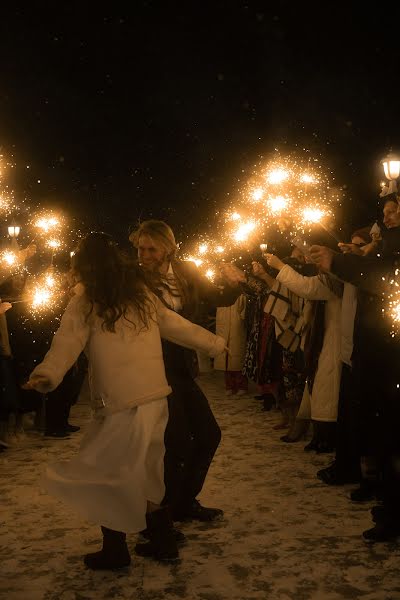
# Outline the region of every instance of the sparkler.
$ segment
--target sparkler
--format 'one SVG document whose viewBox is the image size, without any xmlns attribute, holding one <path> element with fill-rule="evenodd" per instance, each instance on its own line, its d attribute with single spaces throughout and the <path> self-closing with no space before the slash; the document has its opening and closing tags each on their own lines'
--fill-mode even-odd
<svg viewBox="0 0 400 600">
<path fill-rule="evenodd" d="M 1 255 L 1 262 L 2 262 L 9 266 L 16 266 L 18 263 L 18 257 L 16 253 L 11 251 L 6 250 L 8 251 L 4 251 Z"/>
</svg>

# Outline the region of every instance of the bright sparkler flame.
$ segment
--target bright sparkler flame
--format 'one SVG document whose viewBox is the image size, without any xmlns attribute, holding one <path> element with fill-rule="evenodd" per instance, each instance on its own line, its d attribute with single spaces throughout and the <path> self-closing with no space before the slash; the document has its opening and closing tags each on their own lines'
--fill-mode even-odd
<svg viewBox="0 0 400 600">
<path fill-rule="evenodd" d="M 241 218 L 240 214 L 236 212 L 233 212 L 230 217 L 230 219 L 234 221 L 236 220 L 240 220 Z"/>
<path fill-rule="evenodd" d="M 255 201 L 257 201 L 261 200 L 264 194 L 264 190 L 261 188 L 259 188 L 254 190 L 252 196 Z"/>
<path fill-rule="evenodd" d="M 205 244 L 200 244 L 199 249 L 199 253 L 201 254 L 205 254 L 207 252 L 208 248 L 208 244 L 204 243 Z"/>
<path fill-rule="evenodd" d="M 16 264 L 18 259 L 16 253 L 9 251 L 5 251 L 2 255 L 2 259 L 7 265 L 12 266 Z"/>
<path fill-rule="evenodd" d="M 314 183 L 317 181 L 315 177 L 311 175 L 307 174 L 303 174 L 302 176 L 301 174 L 300 181 L 303 183 L 309 184 Z"/>
<path fill-rule="evenodd" d="M 288 199 L 282 196 L 278 196 L 274 198 L 270 198 L 268 201 L 268 205 L 270 209 L 273 213 L 277 213 L 280 212 L 286 208 L 287 208 L 288 204 Z"/>
<path fill-rule="evenodd" d="M 213 279 L 215 275 L 215 271 L 213 269 L 209 269 L 205 272 L 205 276 L 211 280 Z"/>
<path fill-rule="evenodd" d="M 54 287 L 56 283 L 54 276 L 50 274 L 47 274 L 45 278 L 45 285 L 50 288 Z"/>
<path fill-rule="evenodd" d="M 35 223 L 34 225 L 38 228 L 42 230 L 43 232 L 48 233 L 49 231 L 54 229 L 60 225 L 60 220 L 55 217 L 40 217 Z"/>
<path fill-rule="evenodd" d="M 216 252 L 220 254 L 224 252 L 224 247 L 219 245 L 217 247 L 216 245 L 215 252 Z"/>
<path fill-rule="evenodd" d="M 34 290 L 33 295 L 32 304 L 32 308 L 36 309 L 40 308 L 44 308 L 48 306 L 52 299 L 52 294 L 51 290 L 47 288 L 43 288 L 42 286 L 38 287 Z"/>
<path fill-rule="evenodd" d="M 242 242 L 247 240 L 249 236 L 250 233 L 254 230 L 256 226 L 254 222 L 253 221 L 249 221 L 240 225 L 236 232 L 233 235 L 234 240 L 237 242 Z"/>
<path fill-rule="evenodd" d="M 400 300 L 397 300 L 396 302 L 392 304 L 391 309 L 391 315 L 394 323 L 399 323 L 400 321 Z"/>
<path fill-rule="evenodd" d="M 289 176 L 289 172 L 286 170 L 282 168 L 276 168 L 269 173 L 267 177 L 267 181 L 271 184 L 279 184 L 286 180 Z"/>
<path fill-rule="evenodd" d="M 60 240 L 55 239 L 51 239 L 47 241 L 47 246 L 52 249 L 57 249 L 61 247 L 61 243 Z"/>
<path fill-rule="evenodd" d="M 321 222 L 322 218 L 326 216 L 326 213 L 322 210 L 318 208 L 313 208 L 309 207 L 302 210 L 302 216 L 304 221 L 310 223 L 316 223 Z"/>
</svg>

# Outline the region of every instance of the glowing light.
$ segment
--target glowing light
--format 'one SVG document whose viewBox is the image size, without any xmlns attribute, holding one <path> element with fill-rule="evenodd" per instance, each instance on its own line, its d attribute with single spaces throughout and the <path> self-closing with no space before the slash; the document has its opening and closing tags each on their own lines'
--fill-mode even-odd
<svg viewBox="0 0 400 600">
<path fill-rule="evenodd" d="M 47 307 L 52 299 L 52 292 L 48 289 L 39 287 L 34 290 L 33 294 L 32 303 L 32 307 L 35 309 Z"/>
<path fill-rule="evenodd" d="M 274 198 L 270 198 L 268 201 L 268 205 L 270 209 L 273 213 L 277 213 L 280 212 L 286 208 L 287 208 L 288 204 L 288 199 L 282 196 L 278 196 Z"/>
<path fill-rule="evenodd" d="M 247 240 L 249 236 L 250 233 L 254 230 L 256 226 L 254 222 L 253 221 L 249 221 L 240 225 L 236 232 L 233 235 L 233 239 L 237 242 L 242 242 Z"/>
<path fill-rule="evenodd" d="M 16 253 L 9 251 L 4 251 L 1 256 L 1 260 L 7 264 L 8 266 L 12 266 L 16 264 L 18 262 L 18 258 Z"/>
<path fill-rule="evenodd" d="M 45 285 L 50 288 L 53 288 L 56 284 L 56 282 L 54 276 L 51 274 L 47 274 L 45 278 Z"/>
<path fill-rule="evenodd" d="M 302 174 L 300 178 L 300 180 L 302 183 L 309 184 L 316 183 L 317 179 L 313 176 L 308 174 Z"/>
<path fill-rule="evenodd" d="M 61 241 L 57 239 L 51 239 L 47 241 L 46 245 L 53 250 L 58 249 L 61 247 Z"/>
<path fill-rule="evenodd" d="M 254 190 L 252 194 L 253 199 L 256 201 L 257 201 L 261 200 L 264 194 L 264 190 L 260 188 Z"/>
<path fill-rule="evenodd" d="M 260 249 L 262 253 L 263 253 L 267 252 L 268 248 L 268 244 L 267 243 L 263 243 L 261 244 L 260 245 Z"/>
<path fill-rule="evenodd" d="M 278 168 L 273 170 L 269 173 L 267 177 L 267 181 L 271 184 L 279 184 L 286 180 L 289 176 L 289 172 L 286 170 L 282 168 Z"/>
<path fill-rule="evenodd" d="M 210 279 L 211 281 L 215 276 L 215 271 L 212 269 L 207 269 L 205 273 L 206 277 Z"/>
<path fill-rule="evenodd" d="M 224 252 L 224 247 L 219 245 L 217 247 L 216 245 L 215 252 L 220 254 Z"/>
<path fill-rule="evenodd" d="M 191 256 L 189 256 L 185 259 L 188 261 L 194 262 L 198 268 L 200 266 L 203 264 L 203 260 L 202 259 Z"/>
<path fill-rule="evenodd" d="M 322 210 L 318 208 L 313 208 L 309 207 L 302 210 L 302 216 L 304 221 L 310 223 L 316 223 L 320 222 L 323 217 L 327 214 Z"/>
<path fill-rule="evenodd" d="M 207 252 L 208 248 L 208 244 L 204 243 L 205 244 L 200 244 L 199 249 L 199 253 L 201 254 L 205 254 Z"/>
<path fill-rule="evenodd" d="M 46 233 L 60 227 L 61 223 L 59 218 L 55 216 L 51 215 L 47 216 L 45 215 L 40 217 L 34 222 L 34 226 Z"/>
<path fill-rule="evenodd" d="M 392 304 L 390 313 L 392 317 L 394 323 L 400 323 L 400 300 L 398 300 Z"/>
<path fill-rule="evenodd" d="M 230 219 L 234 221 L 236 220 L 240 220 L 241 218 L 240 214 L 236 212 L 233 212 L 230 217 Z"/>
</svg>

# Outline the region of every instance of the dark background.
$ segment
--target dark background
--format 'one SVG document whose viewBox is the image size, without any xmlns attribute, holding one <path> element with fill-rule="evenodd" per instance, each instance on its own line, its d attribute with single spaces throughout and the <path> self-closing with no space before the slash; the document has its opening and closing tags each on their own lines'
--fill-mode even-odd
<svg viewBox="0 0 400 600">
<path fill-rule="evenodd" d="M 26 197 L 31 205 L 57 205 L 73 215 L 83 227 L 104 229 L 125 240 L 130 225 L 149 216 L 165 219 L 174 227 L 180 239 L 209 227 L 215 212 L 250 174 L 253 165 L 276 148 L 283 152 L 306 148 L 321 157 L 335 175 L 335 184 L 344 188 L 343 223 L 349 228 L 371 222 L 376 217 L 382 172 L 379 160 L 391 149 L 399 149 L 398 98 L 399 47 L 397 18 L 392 8 L 385 13 L 353 3 L 233 2 L 157 2 L 136 0 L 128 10 L 117 2 L 104 9 L 93 3 L 36 3 L 30 8 L 18 2 L 2 9 L 1 26 L 0 144 L 4 153 L 12 154 L 17 166 L 13 183 L 20 197 Z"/>
</svg>

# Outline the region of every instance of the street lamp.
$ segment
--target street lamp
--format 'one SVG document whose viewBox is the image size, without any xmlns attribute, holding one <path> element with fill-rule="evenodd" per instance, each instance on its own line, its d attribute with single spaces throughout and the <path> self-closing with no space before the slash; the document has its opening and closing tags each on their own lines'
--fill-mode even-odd
<svg viewBox="0 0 400 600">
<path fill-rule="evenodd" d="M 8 233 L 9 237 L 13 238 L 17 238 L 19 236 L 20 232 L 20 227 L 18 226 L 8 226 Z"/>
<path fill-rule="evenodd" d="M 385 196 L 389 194 L 397 192 L 397 180 L 400 174 L 400 157 L 394 153 L 390 152 L 381 162 L 384 170 L 385 176 L 389 181 L 389 186 L 383 186 L 380 196 Z"/>
</svg>

